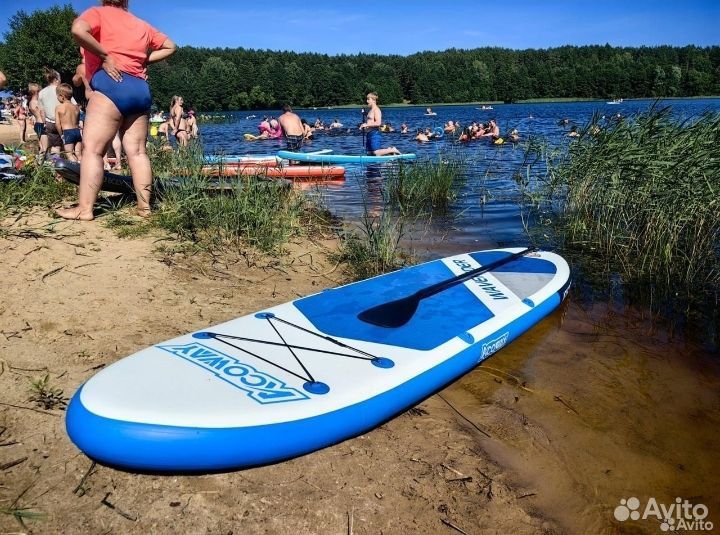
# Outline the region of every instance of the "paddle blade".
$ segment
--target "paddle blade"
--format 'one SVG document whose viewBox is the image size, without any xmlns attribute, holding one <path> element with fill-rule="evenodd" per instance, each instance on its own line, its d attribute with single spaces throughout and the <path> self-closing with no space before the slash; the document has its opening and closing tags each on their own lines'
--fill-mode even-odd
<svg viewBox="0 0 720 535">
<path fill-rule="evenodd" d="M 403 326 L 412 318 L 418 307 L 419 299 L 413 295 L 404 298 L 379 305 L 368 309 L 362 312 L 357 316 L 360 320 L 377 326 L 389 328 L 395 328 Z"/>
</svg>

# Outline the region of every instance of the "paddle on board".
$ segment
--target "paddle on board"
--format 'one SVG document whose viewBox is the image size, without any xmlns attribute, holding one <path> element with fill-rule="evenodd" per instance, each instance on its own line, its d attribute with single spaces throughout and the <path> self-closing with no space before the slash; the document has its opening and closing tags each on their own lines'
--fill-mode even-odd
<svg viewBox="0 0 720 535">
<path fill-rule="evenodd" d="M 403 326 L 413 317 L 421 300 L 430 297 L 484 273 L 489 272 L 499 267 L 537 250 L 533 245 L 519 252 L 462 274 L 439 282 L 418 291 L 406 297 L 378 305 L 363 311 L 357 316 L 361 321 L 386 328 L 395 328 Z"/>
</svg>

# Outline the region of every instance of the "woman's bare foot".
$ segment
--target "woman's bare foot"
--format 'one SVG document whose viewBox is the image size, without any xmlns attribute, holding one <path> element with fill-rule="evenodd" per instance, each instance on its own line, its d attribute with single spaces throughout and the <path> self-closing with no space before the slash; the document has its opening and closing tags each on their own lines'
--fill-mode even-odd
<svg viewBox="0 0 720 535">
<path fill-rule="evenodd" d="M 149 208 L 142 208 L 138 207 L 137 210 L 137 215 L 142 218 L 147 219 L 151 218 L 151 209 Z"/>
<path fill-rule="evenodd" d="M 94 219 L 92 211 L 89 212 L 81 210 L 79 206 L 74 206 L 69 208 L 56 210 L 55 213 L 61 218 L 69 220 L 73 220 L 90 221 Z"/>
</svg>

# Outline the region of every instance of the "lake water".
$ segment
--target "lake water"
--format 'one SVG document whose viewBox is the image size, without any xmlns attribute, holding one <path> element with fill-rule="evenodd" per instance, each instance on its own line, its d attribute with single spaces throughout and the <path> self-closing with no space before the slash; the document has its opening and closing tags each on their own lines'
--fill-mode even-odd
<svg viewBox="0 0 720 535">
<path fill-rule="evenodd" d="M 396 107 L 383 109 L 383 120 L 398 128 L 404 122 L 409 126 L 411 134 L 387 133 L 382 140 L 388 145 L 395 145 L 403 152 L 414 152 L 421 158 L 437 158 L 438 153 L 449 154 L 470 162 L 467 183 L 446 218 L 435 219 L 424 231 L 422 248 L 430 243 L 430 250 L 417 252 L 422 256 L 432 256 L 432 249 L 439 247 L 439 253 L 446 250 L 440 240 L 466 247 L 525 244 L 526 240 L 515 185 L 511 178 L 523 160 L 523 147 L 506 144 L 499 147 L 480 141 L 462 144 L 449 140 L 421 143 L 413 141 L 416 128 L 443 126 L 449 120 L 459 121 L 464 125 L 496 118 L 503 134 L 516 127 L 524 141 L 533 136 L 542 136 L 552 143 L 567 143 L 567 134 L 573 124 L 583 126 L 596 113 L 609 117 L 619 113 L 626 117 L 649 109 L 653 104 L 661 106 L 669 105 L 679 117 L 695 116 L 707 110 L 720 111 L 720 99 L 659 101 L 643 100 L 626 101 L 612 105 L 600 102 L 554 103 L 494 105 L 492 110 L 480 110 L 475 106 L 433 106 L 436 116 L 425 116 L 425 107 Z M 243 139 L 242 133 L 257 133 L 257 125 L 265 115 L 278 114 L 277 109 L 231 113 L 232 121 L 226 124 L 202 124 L 201 131 L 206 153 L 223 152 L 227 154 L 271 154 L 285 147 L 281 141 L 272 140 L 249 142 Z M 347 165 L 346 181 L 342 184 L 331 184 L 323 187 L 324 200 L 334 214 L 345 219 L 356 219 L 363 211 L 363 203 L 366 198 L 372 211 L 383 205 L 379 193 L 383 166 L 366 167 Z M 356 127 L 363 120 L 360 109 L 318 109 L 314 110 L 298 110 L 298 114 L 312 123 L 318 118 L 328 125 L 336 118 L 347 128 L 318 133 L 305 150 L 329 149 L 342 154 L 363 154 L 363 137 Z M 560 127 L 558 122 L 566 117 L 571 123 Z"/>
<path fill-rule="evenodd" d="M 478 448 L 488 453 L 522 489 L 522 494 L 542 514 L 553 518 L 569 532 L 660 532 L 658 520 L 617 521 L 612 514 L 622 499 L 637 497 L 643 506 L 652 498 L 669 506 L 678 497 L 708 506 L 710 521 L 720 527 L 720 366 L 716 344 L 710 341 L 715 324 L 706 338 L 684 336 L 674 329 L 672 323 L 617 296 L 623 293 L 613 290 L 622 285 L 614 276 L 607 280 L 607 291 L 590 300 L 578 290 L 585 285 L 581 270 L 574 270 L 574 289 L 564 307 L 442 393 L 466 417 L 486 429 L 491 437 L 478 436 Z M 507 144 L 499 147 L 479 142 L 460 145 L 447 141 L 417 144 L 412 135 L 386 134 L 385 141 L 422 158 L 434 158 L 441 153 L 471 161 L 466 184 L 447 217 L 426 219 L 409 244 L 422 259 L 487 247 L 525 245 L 528 241 L 519 197 L 512 176 L 524 158 L 523 148 Z M 433 106 L 436 116 L 424 116 L 424 107 L 386 108 L 383 119 L 397 127 L 405 121 L 413 132 L 418 128 L 441 126 L 450 119 L 464 124 L 496 118 L 503 133 L 517 127 L 523 140 L 539 135 L 556 144 L 566 143 L 571 124 L 583 125 L 595 114 L 629 116 L 648 109 L 654 101 L 642 100 L 610 105 L 602 102 L 502 105 L 483 111 L 471 106 Z M 380 210 L 383 167 L 372 169 L 349 165 L 346 182 L 321 187 L 322 197 L 333 213 L 350 221 L 359 219 L 366 198 L 370 212 Z M 254 132 L 265 111 L 234 113 L 231 123 L 200 125 L 206 151 L 233 154 L 264 154 L 276 152 L 283 145 L 277 141 L 245 142 L 241 134 Z M 318 134 L 311 149 L 329 148 L 338 153 L 362 154 L 362 137 L 353 127 L 362 120 L 358 109 L 299 110 L 311 124 L 318 117 L 328 125 L 335 117 L 352 130 Z M 679 118 L 696 116 L 707 110 L 720 112 L 720 99 L 664 101 Z M 566 127 L 557 125 L 565 117 L 571 121 Z"/>
</svg>

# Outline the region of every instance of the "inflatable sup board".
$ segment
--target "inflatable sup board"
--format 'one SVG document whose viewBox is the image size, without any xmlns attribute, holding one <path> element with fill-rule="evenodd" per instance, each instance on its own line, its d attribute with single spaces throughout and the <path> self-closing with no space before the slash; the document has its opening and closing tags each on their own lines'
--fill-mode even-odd
<svg viewBox="0 0 720 535">
<path fill-rule="evenodd" d="M 357 155 L 325 154 L 318 154 L 287 151 L 278 151 L 278 157 L 293 161 L 298 161 L 318 163 L 378 163 L 399 160 L 416 160 L 416 155 L 411 153 L 398 155 L 379 156 Z"/>
<path fill-rule="evenodd" d="M 344 178 L 345 172 L 344 167 L 336 166 L 299 165 L 295 166 L 249 166 L 232 165 L 228 166 L 217 166 L 203 167 L 201 171 L 204 175 L 213 176 L 260 176 L 274 178 L 281 178 L 305 180 L 319 180 Z"/>
<path fill-rule="evenodd" d="M 131 176 L 104 171 L 103 180 L 100 190 L 116 193 L 135 193 Z M 274 167 L 254 166 L 247 168 L 243 167 L 238 169 L 254 171 L 244 174 L 253 176 L 262 181 L 281 183 L 289 188 L 293 183 L 280 174 L 267 171 L 282 169 Z M 59 159 L 54 162 L 54 170 L 67 181 L 76 185 L 80 184 L 80 163 Z M 159 191 L 169 188 L 176 188 L 193 179 L 185 177 L 161 178 L 156 177 L 153 182 L 153 189 Z M 236 187 L 237 183 L 221 178 L 209 178 L 204 185 L 206 190 L 230 190 Z M 232 176 L 243 175 L 243 171 Z"/>
<path fill-rule="evenodd" d="M 204 159 L 205 163 L 210 164 L 255 164 L 263 162 L 279 163 L 283 160 L 276 155 L 251 155 L 207 155 Z M 332 152 L 332 149 L 324 149 L 312 152 L 308 152 L 308 154 L 327 154 Z"/>
<path fill-rule="evenodd" d="M 178 472 L 220 470 L 272 463 L 316 450 L 368 431 L 405 410 L 457 379 L 540 321 L 561 303 L 570 285 L 569 267 L 563 258 L 553 253 L 522 249 L 496 249 L 448 257 L 306 297 L 163 342 L 118 361 L 89 379 L 75 394 L 66 413 L 67 434 L 78 447 L 96 461 L 131 469 Z"/>
</svg>

